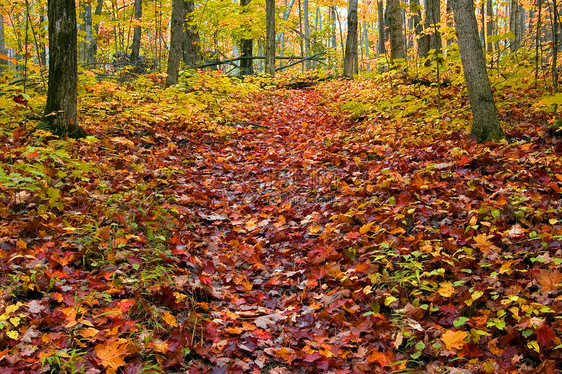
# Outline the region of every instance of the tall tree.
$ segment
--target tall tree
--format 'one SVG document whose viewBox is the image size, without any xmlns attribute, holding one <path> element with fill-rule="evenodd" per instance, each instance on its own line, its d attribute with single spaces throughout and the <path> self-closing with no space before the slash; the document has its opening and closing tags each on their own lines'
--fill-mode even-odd
<svg viewBox="0 0 562 374">
<path fill-rule="evenodd" d="M 4 26 L 3 15 L 0 11 L 0 54 L 5 55 L 5 48 L 4 50 L 5 41 Z M 4 69 L 2 65 L 6 62 L 0 57 L 0 72 Z"/>
<path fill-rule="evenodd" d="M 61 137 L 67 135 L 73 138 L 84 137 L 86 134 L 77 122 L 77 29 L 75 0 L 48 0 L 48 8 L 49 60 L 49 71 L 47 100 L 43 120 L 50 131 Z"/>
<path fill-rule="evenodd" d="M 270 75 L 272 78 L 275 74 L 275 47 L 276 49 L 275 40 L 275 0 L 266 0 L 266 34 L 265 73 Z"/>
<path fill-rule="evenodd" d="M 391 62 L 401 59 L 405 59 L 405 42 L 403 33 L 402 20 L 402 13 L 400 5 L 400 0 L 388 0 L 387 4 L 389 15 L 390 40 L 391 50 Z"/>
<path fill-rule="evenodd" d="M 462 64 L 469 97 L 473 115 L 473 121 L 471 133 L 481 142 L 488 140 L 492 140 L 496 141 L 505 138 L 505 134 L 500 126 L 489 80 L 486 69 L 486 64 L 484 55 L 478 32 L 478 27 L 473 0 L 452 0 L 452 4 L 456 31 Z"/>
<path fill-rule="evenodd" d="M 140 25 L 137 23 L 140 23 L 142 16 L 142 0 L 135 0 L 134 7 L 134 19 L 137 24 L 134 28 L 133 40 L 130 57 L 130 61 L 134 64 L 136 64 L 140 57 L 140 53 L 141 33 L 142 31 Z"/>
<path fill-rule="evenodd" d="M 521 46 L 522 34 L 522 27 L 521 22 L 522 20 L 521 13 L 524 12 L 523 6 L 519 4 L 518 0 L 511 0 L 510 4 L 509 23 L 510 32 L 514 34 L 513 35 L 510 45 L 511 52 L 517 51 Z"/>
<path fill-rule="evenodd" d="M 383 57 L 386 53 L 385 42 L 386 38 L 385 27 L 384 6 L 382 0 L 377 1 L 378 24 L 378 28 L 377 51 L 377 57 L 382 55 Z"/>
<path fill-rule="evenodd" d="M 84 32 L 85 32 L 84 39 L 84 62 L 87 64 L 91 64 L 95 62 L 94 36 L 93 32 L 92 13 L 92 6 L 90 2 L 86 2 L 83 6 L 83 10 Z"/>
<path fill-rule="evenodd" d="M 440 9 L 440 0 L 425 0 L 424 4 L 425 8 L 425 21 L 424 19 L 425 26 L 424 30 L 425 34 L 420 41 L 419 55 L 423 58 L 427 57 L 430 50 L 440 51 L 442 47 L 441 35 L 438 29 L 441 18 Z"/>
<path fill-rule="evenodd" d="M 247 58 L 240 61 L 241 73 L 243 75 L 253 75 L 253 59 L 252 61 L 253 53 L 253 38 L 243 37 L 240 44 L 241 53 L 241 57 Z M 251 0 L 241 0 L 240 4 L 242 8 L 242 14 L 247 13 L 247 6 L 250 4 Z M 250 27 L 244 27 L 244 34 L 250 31 Z"/>
<path fill-rule="evenodd" d="M 486 34 L 488 38 L 488 40 L 486 44 L 486 48 L 488 52 L 492 52 L 493 50 L 493 44 L 490 37 L 491 37 L 494 32 L 495 27 L 494 24 L 494 12 L 492 0 L 486 0 L 486 14 L 487 12 Z"/>
<path fill-rule="evenodd" d="M 184 27 L 186 12 L 184 0 L 172 0 L 172 10 L 170 36 L 170 42 L 167 71 L 166 86 L 177 84 L 178 74 L 183 53 Z"/>
<path fill-rule="evenodd" d="M 183 59 L 186 66 L 196 66 L 202 59 L 199 33 L 196 27 L 193 23 L 193 13 L 195 9 L 194 0 L 185 0 L 186 14 L 187 12 L 184 32 L 183 53 Z"/>
<path fill-rule="evenodd" d="M 348 11 L 348 16 L 347 35 L 344 58 L 343 65 L 343 76 L 349 78 L 353 78 L 355 62 L 357 55 L 358 47 L 357 43 L 358 39 L 358 0 L 349 0 Z"/>
<path fill-rule="evenodd" d="M 310 56 L 310 27 L 309 16 L 310 18 L 309 11 L 309 0 L 303 0 L 303 19 L 304 35 L 303 33 L 304 41 L 304 56 Z M 305 61 L 305 66 L 306 70 L 310 69 L 311 65 L 311 60 Z"/>
</svg>

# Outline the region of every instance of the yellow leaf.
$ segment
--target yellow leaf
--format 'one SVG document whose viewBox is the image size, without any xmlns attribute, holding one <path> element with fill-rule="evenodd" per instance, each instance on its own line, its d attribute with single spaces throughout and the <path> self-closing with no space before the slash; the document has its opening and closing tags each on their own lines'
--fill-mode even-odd
<svg viewBox="0 0 562 374">
<path fill-rule="evenodd" d="M 120 367 L 125 365 L 124 359 L 127 353 L 127 348 L 128 342 L 123 339 L 119 339 L 109 344 L 105 343 L 96 345 L 95 350 L 96 354 L 100 360 L 101 365 L 107 368 L 115 370 Z"/>
<path fill-rule="evenodd" d="M 18 317 L 13 317 L 9 319 L 11 323 L 14 327 L 18 327 L 21 321 L 22 320 Z"/>
<path fill-rule="evenodd" d="M 451 297 L 455 292 L 454 288 L 451 282 L 443 282 L 439 284 L 441 285 L 437 291 L 441 296 L 446 297 Z"/>
<path fill-rule="evenodd" d="M 468 333 L 464 331 L 457 331 L 447 330 L 441 337 L 441 339 L 445 345 L 447 350 L 461 350 L 465 343 L 464 339 L 468 336 Z"/>
<path fill-rule="evenodd" d="M 27 243 L 21 239 L 19 239 L 16 244 L 16 245 L 19 250 L 23 250 L 27 248 Z"/>
<path fill-rule="evenodd" d="M 21 305 L 21 303 L 18 303 L 14 305 L 8 305 L 5 310 L 5 314 L 9 314 L 14 312 L 18 310 Z"/>
<path fill-rule="evenodd" d="M 166 323 L 172 327 L 178 327 L 178 325 L 175 317 L 168 312 L 165 312 L 163 318 Z"/>
<path fill-rule="evenodd" d="M 18 331 L 12 330 L 11 331 L 7 331 L 6 334 L 6 335 L 12 339 L 14 339 L 14 340 L 18 339 L 19 335 Z"/>
</svg>

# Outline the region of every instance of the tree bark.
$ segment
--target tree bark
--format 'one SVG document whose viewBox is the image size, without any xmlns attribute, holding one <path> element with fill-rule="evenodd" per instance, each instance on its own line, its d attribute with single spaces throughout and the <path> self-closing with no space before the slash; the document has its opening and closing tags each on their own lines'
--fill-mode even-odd
<svg viewBox="0 0 562 374">
<path fill-rule="evenodd" d="M 131 51 L 130 58 L 131 63 L 136 64 L 139 59 L 140 55 L 141 31 L 142 31 L 140 26 L 136 26 L 134 29 L 133 40 Z M 136 22 L 140 22 L 142 17 L 142 0 L 135 0 L 134 7 L 134 18 Z"/>
<path fill-rule="evenodd" d="M 4 14 L 0 13 L 0 54 L 1 54 L 5 55 L 6 53 L 4 46 L 5 46 L 5 41 L 4 26 L 3 15 Z M 3 66 L 6 62 L 0 56 L 0 72 L 4 71 L 3 70 Z"/>
<path fill-rule="evenodd" d="M 440 8 L 440 0 L 425 0 L 424 7 L 425 5 L 425 18 L 424 22 L 425 24 L 424 28 L 425 34 L 420 40 L 419 49 L 419 56 L 422 58 L 427 58 L 430 50 L 440 51 L 442 47 L 441 35 L 437 30 L 438 26 L 433 26 L 440 23 L 441 19 Z"/>
<path fill-rule="evenodd" d="M 475 14 L 473 0 L 452 0 L 452 4 L 456 31 L 464 74 L 473 115 L 473 121 L 471 134 L 476 137 L 479 142 L 490 140 L 497 141 L 506 137 L 500 126 L 488 76 L 486 70 L 486 64 L 484 55 L 478 32 L 478 26 Z"/>
<path fill-rule="evenodd" d="M 270 75 L 272 78 L 275 74 L 275 32 L 275 0 L 266 0 L 266 48 L 265 73 Z"/>
<path fill-rule="evenodd" d="M 84 50 L 84 60 L 86 64 L 91 64 L 95 62 L 94 51 L 95 53 L 94 44 L 94 39 L 92 19 L 92 8 L 91 3 L 85 3 L 84 6 L 84 13 L 83 13 L 85 37 Z"/>
<path fill-rule="evenodd" d="M 303 15 L 304 37 L 304 56 L 310 56 L 310 33 L 309 10 L 309 4 L 308 0 L 303 0 Z M 308 70 L 310 69 L 311 61 L 307 60 L 304 64 L 305 64 L 305 69 Z"/>
<path fill-rule="evenodd" d="M 511 0 L 510 4 L 509 23 L 509 27 L 510 31 L 514 36 L 510 43 L 510 48 L 512 52 L 516 51 L 520 48 L 521 44 L 521 36 L 520 27 L 521 29 L 520 23 L 521 19 L 520 14 L 521 8 L 517 0 Z"/>
<path fill-rule="evenodd" d="M 95 37 L 93 41 L 92 49 L 93 51 L 94 61 L 94 63 L 97 57 L 97 46 L 98 48 L 97 40 L 99 33 L 99 23 L 94 24 L 95 33 Z M 99 16 L 102 14 L 103 6 L 103 0 L 98 0 L 96 6 L 96 8 L 94 12 L 94 15 Z"/>
<path fill-rule="evenodd" d="M 418 52 L 418 56 L 420 56 L 420 51 L 422 47 L 421 43 L 425 40 L 422 35 L 423 30 L 423 26 L 421 22 L 421 6 L 419 0 L 411 0 L 410 4 L 412 16 L 412 27 L 414 31 L 417 40 Z"/>
<path fill-rule="evenodd" d="M 385 24 L 384 11 L 383 0 L 377 1 L 378 23 L 378 29 L 377 52 L 377 57 L 386 55 L 385 41 L 386 37 L 385 36 Z"/>
<path fill-rule="evenodd" d="M 193 13 L 195 9 L 194 0 L 185 0 L 186 17 L 183 46 L 183 57 L 184 63 L 188 66 L 195 66 L 202 61 L 201 46 L 199 34 L 195 25 L 193 25 Z"/>
<path fill-rule="evenodd" d="M 242 53 L 241 54 L 242 57 L 253 57 L 253 39 L 249 38 L 243 38 L 241 41 L 240 48 Z M 244 59 L 240 61 L 241 73 L 243 75 L 247 75 L 245 74 L 251 75 L 254 73 L 253 68 L 253 59 Z M 245 7 L 250 4 L 251 0 L 241 0 L 240 4 L 243 8 L 241 13 L 246 13 Z"/>
<path fill-rule="evenodd" d="M 77 29 L 75 0 L 48 0 L 49 66 L 49 73 L 47 99 L 43 120 L 51 132 L 61 137 L 67 135 L 73 138 L 83 137 L 87 135 L 77 123 Z"/>
<path fill-rule="evenodd" d="M 486 0 L 486 11 L 487 15 L 486 34 L 489 40 L 492 35 L 493 35 L 495 27 L 494 24 L 494 16 L 493 5 L 492 0 Z M 489 52 L 493 52 L 493 43 L 490 41 L 488 41 L 486 45 L 487 45 L 487 51 Z"/>
<path fill-rule="evenodd" d="M 402 20 L 402 14 L 400 6 L 400 0 L 388 0 L 389 14 L 390 37 L 391 51 L 391 62 L 393 63 L 397 60 L 401 59 L 405 59 L 405 45 L 403 33 Z"/>
<path fill-rule="evenodd" d="M 183 52 L 184 26 L 186 11 L 184 0 L 172 0 L 172 13 L 171 18 L 170 43 L 167 71 L 166 86 L 169 86 L 177 84 L 179 70 Z"/>
<path fill-rule="evenodd" d="M 358 17 L 357 12 L 358 4 L 358 0 L 349 0 L 348 15 L 347 35 L 344 58 L 343 67 L 343 76 L 349 78 L 353 78 L 355 61 L 357 57 L 357 52 L 358 48 L 357 44 L 358 36 Z"/>
</svg>

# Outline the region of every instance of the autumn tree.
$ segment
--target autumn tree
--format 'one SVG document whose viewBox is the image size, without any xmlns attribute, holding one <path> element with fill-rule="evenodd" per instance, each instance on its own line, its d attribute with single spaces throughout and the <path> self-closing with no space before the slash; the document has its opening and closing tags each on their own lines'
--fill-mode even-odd
<svg viewBox="0 0 562 374">
<path fill-rule="evenodd" d="M 377 55 L 382 55 L 383 57 L 386 53 L 385 42 L 386 37 L 385 28 L 384 5 L 382 0 L 377 0 L 378 23 L 378 30 L 377 51 Z"/>
<path fill-rule="evenodd" d="M 86 137 L 85 131 L 77 124 L 77 29 L 75 0 L 48 0 L 48 17 L 49 23 L 48 27 L 49 41 L 49 71 L 47 100 L 43 120 L 46 129 L 61 137 L 67 135 L 72 138 Z"/>
<path fill-rule="evenodd" d="M 253 39 L 245 36 L 241 39 L 240 45 L 241 51 L 241 57 L 244 58 L 240 61 L 241 73 L 243 75 L 253 75 L 253 59 L 252 61 L 253 53 Z M 247 11 L 247 6 L 250 4 L 251 0 L 241 0 L 240 4 L 242 8 L 242 17 Z M 248 27 L 243 27 L 243 30 L 246 34 L 248 31 Z"/>
<path fill-rule="evenodd" d="M 425 0 L 424 6 L 425 14 L 424 21 L 425 25 L 424 30 L 424 34 L 419 41 L 419 53 L 420 57 L 424 58 L 428 57 L 430 50 L 440 51 L 442 47 L 441 35 L 438 30 L 441 18 L 440 9 L 440 0 Z"/>
<path fill-rule="evenodd" d="M 266 0 L 266 49 L 265 72 L 272 77 L 275 75 L 275 12 L 275 0 Z"/>
<path fill-rule="evenodd" d="M 487 140 L 491 140 L 496 141 L 504 138 L 505 134 L 500 126 L 487 72 L 486 69 L 486 63 L 478 32 L 478 26 L 475 14 L 473 0 L 453 0 L 452 4 L 454 16 L 455 26 L 463 69 L 473 116 L 473 123 L 471 133 L 481 142 Z"/>
<path fill-rule="evenodd" d="M 184 32 L 183 51 L 183 61 L 188 66 L 196 66 L 202 59 L 199 33 L 195 25 L 193 25 L 193 13 L 195 9 L 194 0 L 185 0 L 186 15 L 186 19 Z"/>
<path fill-rule="evenodd" d="M 389 22 L 390 34 L 391 56 L 391 62 L 395 62 L 397 60 L 405 58 L 405 42 L 403 32 L 402 11 L 400 5 L 400 0 L 388 0 L 387 7 L 389 7 Z"/>
<path fill-rule="evenodd" d="M 347 37 L 344 57 L 343 72 L 344 77 L 353 78 L 354 70 L 355 60 L 357 56 L 358 22 L 357 7 L 358 9 L 358 0 L 349 0 L 348 15 L 348 20 Z"/>
<path fill-rule="evenodd" d="M 137 64 L 140 57 L 141 30 L 141 28 L 139 24 L 141 20 L 142 16 L 142 0 L 135 0 L 134 5 L 134 17 L 136 24 L 134 28 L 132 48 L 131 49 L 130 60 L 133 64 Z"/>
<path fill-rule="evenodd" d="M 170 33 L 170 45 L 169 50 L 167 72 L 166 85 L 169 86 L 176 84 L 178 79 L 178 74 L 183 53 L 184 30 L 184 26 L 186 11 L 184 0 L 172 0 L 172 11 Z"/>
<path fill-rule="evenodd" d="M 5 55 L 5 51 L 4 49 L 5 43 L 4 38 L 5 40 L 4 28 L 4 24 L 3 15 L 0 11 L 0 54 Z M 3 69 L 2 65 L 4 64 L 4 61 L 0 55 L 0 73 Z"/>
</svg>

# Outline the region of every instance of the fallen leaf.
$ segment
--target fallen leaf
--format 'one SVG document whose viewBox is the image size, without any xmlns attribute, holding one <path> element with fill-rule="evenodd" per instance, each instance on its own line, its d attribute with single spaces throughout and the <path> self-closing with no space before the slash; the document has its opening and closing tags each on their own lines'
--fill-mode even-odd
<svg viewBox="0 0 562 374">
<path fill-rule="evenodd" d="M 123 339 L 119 339 L 109 344 L 102 343 L 95 346 L 95 352 L 100 360 L 100 364 L 107 368 L 115 370 L 120 367 L 125 365 L 124 359 L 127 354 L 127 348 L 128 342 Z"/>
<path fill-rule="evenodd" d="M 445 345 L 447 350 L 460 350 L 464 347 L 465 343 L 464 339 L 468 336 L 468 333 L 464 331 L 457 331 L 447 330 L 441 337 L 441 339 Z"/>
</svg>

